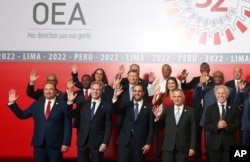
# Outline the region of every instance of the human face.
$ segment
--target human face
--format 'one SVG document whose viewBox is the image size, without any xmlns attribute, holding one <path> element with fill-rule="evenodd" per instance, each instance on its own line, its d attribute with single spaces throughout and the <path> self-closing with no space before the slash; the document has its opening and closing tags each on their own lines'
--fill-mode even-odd
<svg viewBox="0 0 250 162">
<path fill-rule="evenodd" d="M 130 66 L 130 70 L 134 70 L 138 72 L 139 75 L 140 71 L 140 68 L 137 64 L 133 64 Z"/>
<path fill-rule="evenodd" d="M 47 78 L 46 82 L 49 83 L 56 85 L 58 82 L 56 76 L 52 74 L 51 74 L 47 76 Z"/>
<path fill-rule="evenodd" d="M 174 91 L 173 96 L 173 102 L 176 106 L 180 106 L 184 104 L 185 100 L 185 98 L 184 94 L 180 91 Z"/>
<path fill-rule="evenodd" d="M 239 80 L 241 79 L 242 75 L 242 69 L 240 68 L 235 68 L 233 72 L 234 78 L 234 79 Z"/>
<path fill-rule="evenodd" d="M 208 64 L 207 63 L 203 63 L 202 65 L 201 63 L 200 70 L 201 73 L 206 72 L 208 75 L 210 71 L 210 68 Z"/>
<path fill-rule="evenodd" d="M 103 78 L 103 74 L 102 70 L 97 70 L 95 73 L 95 80 L 97 81 L 101 81 L 101 83 Z"/>
<path fill-rule="evenodd" d="M 168 89 L 169 91 L 173 91 L 173 90 L 177 89 L 177 86 L 175 82 L 173 81 L 175 80 L 170 79 L 170 81 L 169 79 L 167 83 Z"/>
<path fill-rule="evenodd" d="M 137 73 L 135 72 L 131 72 L 129 73 L 127 79 L 128 77 L 129 84 L 133 85 L 136 84 L 139 78 Z"/>
<path fill-rule="evenodd" d="M 92 99 L 95 99 L 96 100 L 100 98 L 102 94 L 102 87 L 98 84 L 92 84 L 91 87 L 91 95 Z"/>
<path fill-rule="evenodd" d="M 55 88 L 55 85 L 51 83 L 46 83 L 43 90 L 44 96 L 45 98 L 50 100 L 56 97 L 57 91 Z"/>
<path fill-rule="evenodd" d="M 142 100 L 143 96 L 144 96 L 143 87 L 140 85 L 135 85 L 133 89 L 133 96 L 135 101 L 139 101 Z"/>
<path fill-rule="evenodd" d="M 219 103 L 223 103 L 226 102 L 227 98 L 227 94 L 225 89 L 223 88 L 218 88 L 215 94 L 216 96 L 216 98 Z"/>
<path fill-rule="evenodd" d="M 214 84 L 217 85 L 223 84 L 224 79 L 223 75 L 220 71 L 216 71 L 218 72 L 215 72 L 213 76 Z"/>
<path fill-rule="evenodd" d="M 84 89 L 88 89 L 90 86 L 92 80 L 91 79 L 89 76 L 83 76 L 82 79 L 82 85 Z"/>
<path fill-rule="evenodd" d="M 164 65 L 162 68 L 162 74 L 163 78 L 167 79 L 169 76 L 170 78 L 170 76 L 172 72 L 171 67 L 168 65 Z"/>
</svg>

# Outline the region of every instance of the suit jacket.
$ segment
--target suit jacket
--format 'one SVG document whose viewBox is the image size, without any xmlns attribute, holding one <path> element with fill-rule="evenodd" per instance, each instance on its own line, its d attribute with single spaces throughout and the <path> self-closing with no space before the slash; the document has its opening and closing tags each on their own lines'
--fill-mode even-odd
<svg viewBox="0 0 250 162">
<path fill-rule="evenodd" d="M 32 85 L 28 84 L 27 87 L 26 91 L 27 95 L 28 96 L 33 99 L 36 100 L 37 100 L 41 97 L 43 96 L 43 89 L 41 89 L 33 90 L 35 89 L 34 85 Z M 65 100 L 66 97 L 67 99 L 67 96 L 61 92 L 61 91 L 57 89 L 57 98 L 59 98 Z"/>
<path fill-rule="evenodd" d="M 238 105 L 242 106 L 243 108 L 242 107 L 241 123 L 241 130 L 244 131 L 249 131 L 250 129 L 250 99 L 249 101 L 250 95 L 249 96 L 250 90 L 250 86 L 244 88 L 243 92 L 238 92 L 236 95 L 235 100 L 235 104 Z"/>
<path fill-rule="evenodd" d="M 209 136 L 207 144 L 207 149 L 210 150 L 219 150 L 222 144 L 225 150 L 229 150 L 229 146 L 235 144 L 235 132 L 240 129 L 240 125 L 239 110 L 235 105 L 231 104 L 227 104 L 226 107 L 226 115 L 224 120 L 226 121 L 227 125 L 228 125 L 226 129 L 217 129 L 217 125 L 219 120 L 220 120 L 220 116 L 218 103 L 217 102 L 212 105 L 208 107 L 205 119 L 205 130 L 209 132 Z"/>
<path fill-rule="evenodd" d="M 42 146 L 46 140 L 46 144 L 48 147 L 61 148 L 61 145 L 65 145 L 70 146 L 71 141 L 72 127 L 71 119 L 67 116 L 67 103 L 64 101 L 60 99 L 56 98 L 56 99 L 49 117 L 46 121 L 44 113 L 45 102 L 45 98 L 43 97 L 42 97 L 31 105 L 25 110 L 21 110 L 17 104 L 16 103 L 9 105 L 9 107 L 17 117 L 21 119 L 25 119 L 31 117 L 33 117 L 34 123 L 34 128 L 32 142 L 32 146 L 36 147 Z"/>
<path fill-rule="evenodd" d="M 208 108 L 208 107 L 216 102 L 217 102 L 217 100 L 214 91 L 214 87 L 217 85 L 213 85 L 211 86 L 206 86 L 202 88 L 202 87 L 197 86 L 194 91 L 193 94 L 193 98 L 198 100 L 203 98 L 203 108 L 200 121 L 199 120 L 201 126 L 204 126 L 205 119 L 205 115 Z M 228 103 L 232 103 L 234 102 L 234 98 L 233 100 L 231 93 L 233 90 L 232 88 L 228 87 L 230 94 L 228 98 Z"/>
<path fill-rule="evenodd" d="M 174 110 L 174 106 L 164 109 L 164 111 L 160 119 L 156 122 L 155 121 L 156 129 L 162 130 L 164 128 L 166 129 L 163 143 L 162 148 L 163 151 L 174 151 L 175 149 L 178 151 L 187 151 L 190 149 L 195 149 L 196 143 L 196 131 L 195 120 L 194 109 L 190 107 L 186 106 L 184 106 L 180 119 L 177 125 L 176 124 Z"/>
<path fill-rule="evenodd" d="M 115 108 L 115 113 L 118 113 L 122 115 L 124 120 L 122 124 L 117 142 L 118 145 L 123 146 L 127 146 L 130 142 L 132 135 L 134 139 L 134 141 L 133 145 L 136 147 L 141 148 L 146 144 L 150 145 L 152 144 L 153 134 L 153 118 L 152 107 L 149 103 L 143 102 L 142 106 L 136 121 L 135 122 L 134 115 L 134 105 L 133 100 L 126 105 L 120 106 L 122 107 Z"/>
<path fill-rule="evenodd" d="M 98 107 L 92 120 L 91 120 L 90 116 L 91 100 L 87 100 L 86 102 L 82 102 L 82 104 L 78 106 L 75 110 L 72 110 L 72 105 L 69 106 L 69 110 L 70 116 L 79 117 L 80 121 L 79 130 L 77 140 L 77 145 L 80 146 L 86 146 L 84 145 L 89 144 L 94 148 L 99 148 L 100 144 L 104 144 L 108 145 L 111 136 L 112 130 L 112 118 L 111 120 L 112 114 L 112 106 L 106 101 L 101 99 L 100 105 Z M 92 142 L 88 144 L 89 140 L 88 142 L 89 139 L 95 139 L 90 141 Z"/>
<path fill-rule="evenodd" d="M 112 103 L 112 99 L 114 91 L 112 87 L 106 84 L 105 84 L 103 88 L 102 99 L 106 100 L 107 102 Z M 78 73 L 74 74 L 72 72 L 72 77 L 76 87 L 82 90 L 83 88 L 82 84 L 78 79 Z"/>
<path fill-rule="evenodd" d="M 189 83 L 183 82 L 181 84 L 182 89 L 185 90 L 191 90 L 189 89 L 195 90 L 196 87 L 200 81 L 200 76 L 196 77 L 194 77 Z M 192 102 L 192 106 L 195 110 L 196 118 L 198 119 L 197 117 L 201 115 L 201 99 L 194 99 L 193 97 Z M 208 81 L 206 85 L 208 86 L 212 86 L 214 84 L 213 79 L 210 75 Z"/>
</svg>

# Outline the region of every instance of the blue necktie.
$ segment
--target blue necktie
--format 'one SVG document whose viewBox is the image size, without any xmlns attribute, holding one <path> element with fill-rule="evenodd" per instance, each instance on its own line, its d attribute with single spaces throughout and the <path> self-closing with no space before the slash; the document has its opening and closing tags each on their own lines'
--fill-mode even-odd
<svg viewBox="0 0 250 162">
<path fill-rule="evenodd" d="M 139 105 L 140 104 L 136 103 L 135 104 L 134 114 L 135 122 L 138 116 L 138 109 Z"/>
<path fill-rule="evenodd" d="M 92 102 L 91 113 L 90 111 L 91 114 L 90 115 L 92 120 L 94 116 L 94 114 L 96 102 Z"/>
</svg>

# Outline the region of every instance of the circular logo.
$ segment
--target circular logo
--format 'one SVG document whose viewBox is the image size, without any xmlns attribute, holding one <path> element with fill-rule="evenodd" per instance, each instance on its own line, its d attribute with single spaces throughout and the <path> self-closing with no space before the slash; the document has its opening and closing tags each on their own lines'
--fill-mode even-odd
<svg viewBox="0 0 250 162">
<path fill-rule="evenodd" d="M 247 21 L 250 20 L 250 0 L 202 0 L 164 0 L 167 4 L 167 15 L 176 19 L 176 24 L 178 28 L 184 28 L 187 39 L 196 41 L 200 44 L 207 44 L 220 45 L 224 43 L 233 41 L 248 30 Z"/>
</svg>

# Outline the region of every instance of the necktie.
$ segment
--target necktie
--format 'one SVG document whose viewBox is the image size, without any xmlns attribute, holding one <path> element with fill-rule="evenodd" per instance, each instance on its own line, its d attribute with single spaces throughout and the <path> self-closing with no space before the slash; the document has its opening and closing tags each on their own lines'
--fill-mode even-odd
<svg viewBox="0 0 250 162">
<path fill-rule="evenodd" d="M 130 102 L 132 100 L 133 96 L 133 87 L 130 87 L 129 90 Z"/>
<path fill-rule="evenodd" d="M 51 104 L 50 106 L 51 102 L 52 101 L 48 101 L 45 113 L 45 117 L 47 120 L 50 114 L 51 109 L 50 111 L 51 108 Z"/>
<path fill-rule="evenodd" d="M 175 117 L 176 123 L 177 125 L 180 119 L 180 108 L 176 108 L 176 112 Z"/>
<path fill-rule="evenodd" d="M 223 119 L 224 121 L 226 113 L 225 110 L 224 106 L 226 105 L 221 105 L 222 110 L 221 119 Z"/>
<path fill-rule="evenodd" d="M 88 98 L 88 90 L 85 90 L 84 95 L 85 100 L 89 99 Z"/>
<path fill-rule="evenodd" d="M 240 81 L 235 81 L 237 82 L 236 87 L 236 93 L 240 92 L 239 91 L 239 87 Z"/>
<path fill-rule="evenodd" d="M 138 113 L 139 105 L 138 103 L 135 103 L 134 116 L 135 122 L 137 118 L 138 117 Z"/>
<path fill-rule="evenodd" d="M 92 102 L 91 112 L 90 117 L 91 115 L 91 119 L 93 119 L 94 115 L 95 108 L 96 102 Z"/>
</svg>

